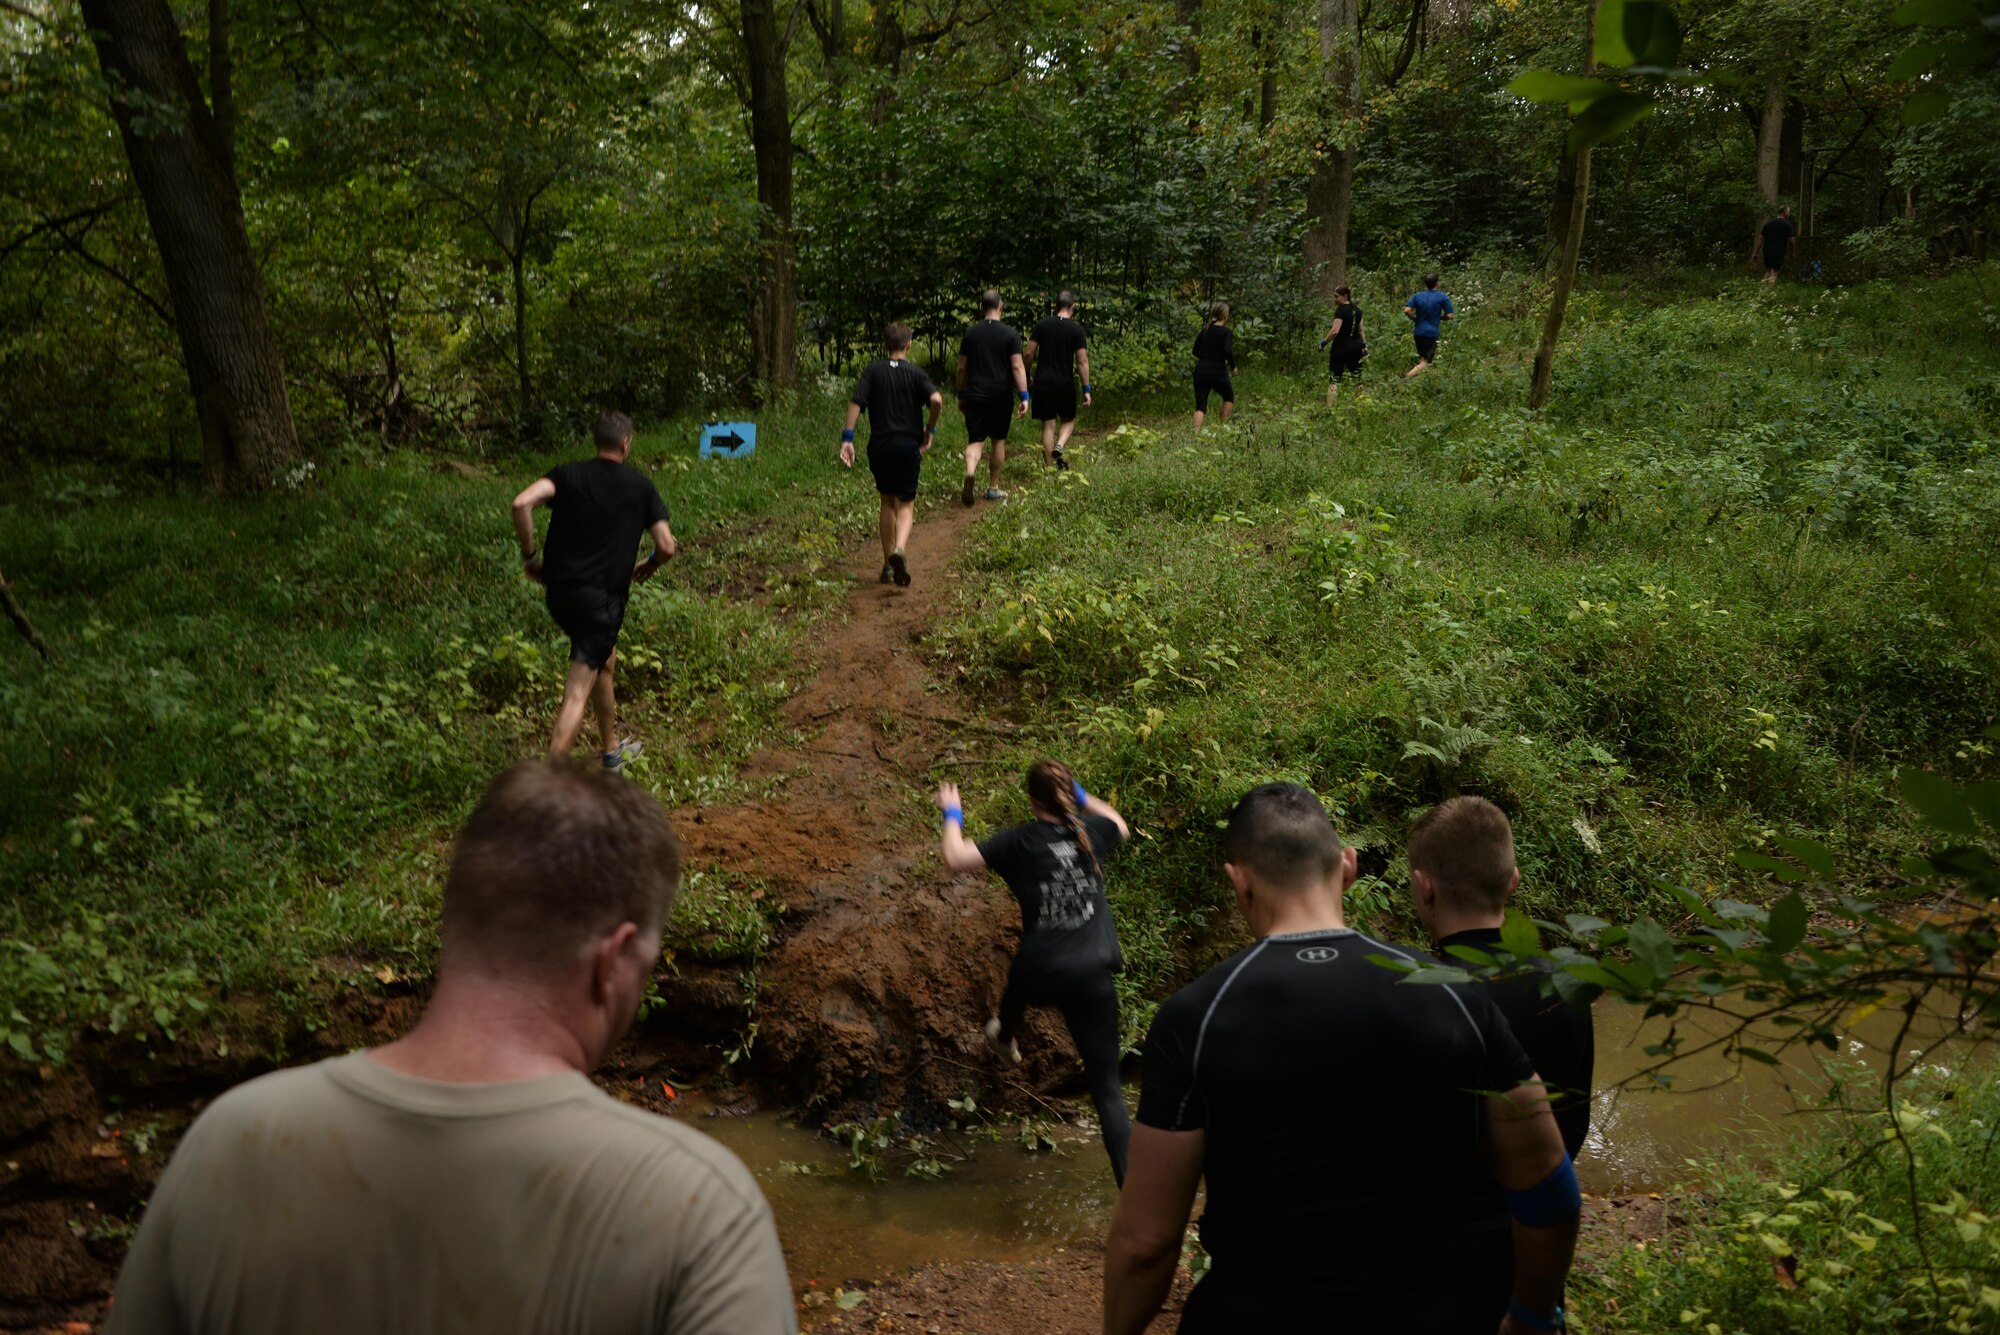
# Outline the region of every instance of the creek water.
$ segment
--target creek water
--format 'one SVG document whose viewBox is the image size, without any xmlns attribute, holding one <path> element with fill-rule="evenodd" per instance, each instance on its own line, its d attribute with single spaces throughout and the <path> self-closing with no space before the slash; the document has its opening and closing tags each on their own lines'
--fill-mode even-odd
<svg viewBox="0 0 2000 1335">
<path fill-rule="evenodd" d="M 773 1113 L 700 1116 L 707 1109 L 690 1097 L 681 1114 L 736 1152 L 756 1174 L 775 1211 L 795 1286 L 830 1289 L 930 1262 L 1019 1260 L 1071 1244 L 1102 1240 L 1116 1195 L 1110 1172 L 1094 1131 L 1057 1127 L 1054 1150 L 1028 1152 L 1006 1133 L 936 1180 L 890 1174 L 877 1183 L 850 1169 L 846 1147 Z M 1596 1085 L 1590 1141 L 1577 1166 L 1585 1191 L 1603 1196 L 1662 1190 L 1693 1175 L 1686 1161 L 1756 1147 L 1810 1128 L 1810 1109 L 1827 1084 L 1821 1061 L 1801 1048 L 1789 1050 L 1777 1066 L 1733 1062 L 1718 1051 L 1676 1062 L 1672 1087 L 1662 1090 L 1635 1076 L 1654 1061 L 1643 1050 L 1666 1035 L 1665 1020 L 1643 1020 L 1643 1009 L 1605 1000 L 1596 1007 Z M 1887 1009 L 1854 1026 L 1835 1062 L 1862 1070 L 1878 1066 L 1903 1017 Z M 1918 1048 L 1941 1032 L 1943 1018 L 1920 1016 L 1904 1045 Z M 1679 1021 L 1685 1048 L 1720 1031 L 1697 1015 Z"/>
</svg>

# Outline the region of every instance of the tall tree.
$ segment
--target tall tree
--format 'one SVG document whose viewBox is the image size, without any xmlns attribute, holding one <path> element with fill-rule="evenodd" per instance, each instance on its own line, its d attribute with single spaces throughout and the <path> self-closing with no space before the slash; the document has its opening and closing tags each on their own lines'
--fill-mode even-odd
<svg viewBox="0 0 2000 1335">
<path fill-rule="evenodd" d="M 211 2 L 209 41 L 213 104 L 204 97 L 168 0 L 82 0 L 81 6 L 110 91 L 111 106 L 162 262 L 202 439 L 206 480 L 217 491 L 255 492 L 268 488 L 301 454 L 279 351 L 269 320 L 261 276 L 249 243 L 235 170 L 226 5 Z"/>
<path fill-rule="evenodd" d="M 1359 17 L 1356 0 L 1319 0 L 1318 17 L 1319 60 L 1331 103 L 1313 159 L 1306 197 L 1307 228 L 1303 245 L 1304 259 L 1318 291 L 1326 296 L 1345 281 L 1356 150 L 1352 142 L 1360 113 Z"/>
<path fill-rule="evenodd" d="M 1554 288 L 1541 339 L 1534 359 L 1528 407 L 1534 411 L 1546 407 L 1551 393 L 1553 358 L 1577 274 L 1582 239 L 1586 226 L 1590 183 L 1591 145 L 1587 142 L 1574 146 L 1571 173 L 1568 184 L 1569 216 L 1565 222 L 1556 267 Z M 1592 0 L 1586 20 L 1584 78 L 1592 78 L 1597 71 L 1596 36 L 1600 0 Z"/>
<path fill-rule="evenodd" d="M 799 17 L 795 0 L 790 22 L 781 31 L 775 0 L 741 0 L 741 31 L 745 68 L 745 98 L 755 162 L 759 216 L 758 266 L 753 285 L 751 319 L 753 378 L 774 391 L 795 388 L 798 383 L 797 263 L 793 213 L 793 176 L 795 148 L 792 132 L 787 66 L 790 43 Z"/>
</svg>

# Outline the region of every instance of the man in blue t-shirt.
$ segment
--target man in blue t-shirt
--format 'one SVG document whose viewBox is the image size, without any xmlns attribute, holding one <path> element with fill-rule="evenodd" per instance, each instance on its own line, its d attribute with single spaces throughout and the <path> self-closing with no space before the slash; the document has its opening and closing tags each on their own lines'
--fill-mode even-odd
<svg viewBox="0 0 2000 1335">
<path fill-rule="evenodd" d="M 1410 297 L 1404 307 L 1404 314 L 1414 322 L 1414 335 L 1418 361 L 1404 378 L 1412 377 L 1428 369 L 1435 359 L 1443 321 L 1453 319 L 1455 309 L 1449 296 L 1438 289 L 1441 276 L 1433 271 L 1424 277 L 1425 289 Z"/>
</svg>

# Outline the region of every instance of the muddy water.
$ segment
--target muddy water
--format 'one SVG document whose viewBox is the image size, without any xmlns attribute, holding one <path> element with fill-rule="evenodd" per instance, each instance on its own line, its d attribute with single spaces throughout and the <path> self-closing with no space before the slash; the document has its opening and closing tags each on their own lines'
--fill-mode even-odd
<svg viewBox="0 0 2000 1335">
<path fill-rule="evenodd" d="M 873 1280 L 917 1264 L 976 1260 L 1013 1261 L 1104 1236 L 1115 1194 L 1109 1168 L 1093 1133 L 1059 1130 L 1056 1152 L 1027 1153 L 1008 1138 L 986 1145 L 939 1181 L 890 1176 L 878 1184 L 849 1171 L 845 1149 L 772 1113 L 703 1117 L 699 1106 L 683 1109 L 695 1125 L 729 1146 L 752 1168 L 773 1205 L 795 1285 L 829 1290 L 850 1280 Z M 1642 1009 L 1606 1001 L 1596 1010 L 1597 1082 L 1590 1144 L 1577 1165 L 1586 1192 L 1611 1195 L 1663 1189 L 1690 1176 L 1686 1162 L 1805 1130 L 1826 1080 L 1819 1059 L 1798 1049 L 1775 1068 L 1746 1063 L 1742 1070 L 1718 1053 L 1678 1063 L 1671 1090 L 1630 1079 L 1653 1061 L 1642 1050 L 1665 1036 L 1665 1021 L 1642 1021 Z M 1855 1069 L 1878 1069 L 1902 1016 L 1885 1011 L 1858 1025 L 1839 1060 Z M 1714 1027 L 1684 1016 L 1679 1027 L 1687 1048 Z M 1918 1047 L 1940 1032 L 1936 1019 L 1915 1027 L 1905 1047 Z"/>
</svg>

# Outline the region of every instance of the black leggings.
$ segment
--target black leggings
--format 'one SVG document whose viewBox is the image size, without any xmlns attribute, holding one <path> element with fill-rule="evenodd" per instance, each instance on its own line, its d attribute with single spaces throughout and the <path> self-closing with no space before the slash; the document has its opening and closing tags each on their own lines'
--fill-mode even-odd
<svg viewBox="0 0 2000 1335">
<path fill-rule="evenodd" d="M 1099 973 L 1074 978 L 1045 976 L 1022 968 L 1016 960 L 1000 1005 L 1000 1042 L 1004 1045 L 1016 1035 L 1028 1006 L 1052 1006 L 1059 1009 L 1083 1062 L 1086 1085 L 1100 1123 L 1102 1139 L 1118 1184 L 1123 1187 L 1131 1125 L 1119 1074 L 1121 1046 L 1117 997 L 1111 974 Z"/>
</svg>

